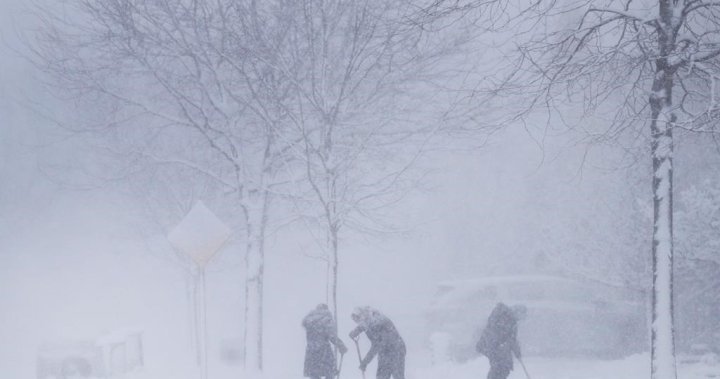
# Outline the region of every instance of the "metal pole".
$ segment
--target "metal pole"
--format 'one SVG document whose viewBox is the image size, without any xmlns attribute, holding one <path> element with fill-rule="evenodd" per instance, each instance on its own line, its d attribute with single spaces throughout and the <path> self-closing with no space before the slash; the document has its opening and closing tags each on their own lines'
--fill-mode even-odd
<svg viewBox="0 0 720 379">
<path fill-rule="evenodd" d="M 192 324 L 195 354 L 196 356 L 196 363 L 198 367 L 202 367 L 202 344 L 201 331 L 199 326 L 200 324 L 200 300 L 199 267 L 197 272 L 194 276 L 191 271 L 192 279 L 192 290 L 193 294 L 192 299 L 192 307 L 193 315 Z"/>
<path fill-rule="evenodd" d="M 201 305 L 200 309 L 201 313 L 201 321 L 200 325 L 201 329 L 201 338 L 202 338 L 200 351 L 201 361 L 201 379 L 208 379 L 208 373 L 207 338 L 207 313 L 206 290 L 205 272 L 204 267 L 200 267 L 199 271 L 201 291 Z"/>
<path fill-rule="evenodd" d="M 196 365 L 200 366 L 200 358 L 198 352 L 198 346 L 199 340 L 197 327 L 198 323 L 197 317 L 198 317 L 197 307 L 198 297 L 197 290 L 198 286 L 196 273 L 195 271 L 196 265 L 193 264 L 186 267 L 183 267 L 186 306 L 186 320 L 188 327 L 186 333 L 186 337 L 191 349 L 191 353 L 196 356 Z M 178 256 L 183 257 L 177 250 Z"/>
</svg>

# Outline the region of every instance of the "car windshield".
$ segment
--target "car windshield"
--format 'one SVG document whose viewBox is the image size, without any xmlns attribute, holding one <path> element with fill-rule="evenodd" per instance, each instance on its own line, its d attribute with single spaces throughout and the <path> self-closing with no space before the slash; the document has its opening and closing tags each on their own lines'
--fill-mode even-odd
<svg viewBox="0 0 720 379">
<path fill-rule="evenodd" d="M 443 307 L 453 307 L 468 301 L 475 302 L 494 302 L 501 301 L 514 302 L 545 301 L 583 303 L 595 301 L 599 296 L 599 290 L 603 294 L 610 295 L 601 289 L 588 286 L 578 282 L 562 280 L 549 280 L 504 281 L 490 282 L 477 282 L 443 283 L 437 287 L 435 298 L 435 305 Z"/>
</svg>

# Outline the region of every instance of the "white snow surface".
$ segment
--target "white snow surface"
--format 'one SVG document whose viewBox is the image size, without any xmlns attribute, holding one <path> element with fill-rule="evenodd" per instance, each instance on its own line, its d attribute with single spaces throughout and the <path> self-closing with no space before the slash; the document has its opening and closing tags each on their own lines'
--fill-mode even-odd
<svg viewBox="0 0 720 379">
<path fill-rule="evenodd" d="M 650 374 L 648 353 L 617 360 L 553 359 L 530 357 L 523 359 L 530 378 L 535 379 L 625 379 L 648 378 Z M 489 367 L 487 359 L 481 357 L 463 364 L 459 364 L 450 362 L 431 366 L 417 362 L 418 367 L 407 367 L 406 377 L 410 379 L 470 379 L 485 378 Z M 239 374 L 233 370 L 211 373 L 211 378 L 276 379 L 301 378 L 303 368 L 280 364 L 270 365 L 264 375 Z M 720 374 L 720 367 L 714 359 L 707 359 L 697 363 L 680 365 L 678 372 L 678 379 L 717 378 Z M 349 351 L 344 361 L 340 379 L 361 379 L 362 375 L 356 367 L 353 351 Z M 136 371 L 121 377 L 125 379 L 157 379 L 145 371 Z M 521 366 L 516 362 L 514 370 L 507 379 L 527 379 Z M 375 365 L 371 365 L 365 373 L 365 378 L 374 378 Z M 177 378 L 194 378 L 191 372 Z M 407 357 L 413 362 L 412 356 Z"/>
<path fill-rule="evenodd" d="M 649 354 L 639 354 L 620 360 L 567 359 L 528 357 L 523 359 L 530 378 L 535 379 L 625 379 L 648 378 L 650 374 L 650 359 Z M 489 367 L 487 359 L 482 357 L 460 364 L 451 362 L 440 364 L 432 365 L 413 356 L 413 352 L 409 352 L 406 373 L 406 377 L 410 379 L 470 379 L 485 378 Z M 720 366 L 711 358 L 704 361 L 679 366 L 678 379 L 714 378 L 720 376 Z M 301 368 L 294 367 L 270 365 L 265 374 L 251 379 L 282 379 L 297 378 L 301 376 Z M 347 379 L 361 379 L 362 375 L 358 369 L 352 349 L 345 358 L 340 378 Z M 520 364 L 516 361 L 514 370 L 507 379 L 522 379 L 527 378 Z M 366 378 L 375 378 L 375 365 L 370 365 L 365 374 Z"/>
</svg>

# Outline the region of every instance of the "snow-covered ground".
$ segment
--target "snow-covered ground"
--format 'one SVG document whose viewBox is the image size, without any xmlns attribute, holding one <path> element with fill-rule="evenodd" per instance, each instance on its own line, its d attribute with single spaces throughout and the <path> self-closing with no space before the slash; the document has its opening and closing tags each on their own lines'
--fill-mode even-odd
<svg viewBox="0 0 720 379">
<path fill-rule="evenodd" d="M 650 365 L 649 354 L 642 354 L 633 356 L 620 360 L 561 359 L 529 357 L 524 360 L 530 378 L 535 379 L 627 379 L 650 378 Z M 460 379 L 471 378 L 484 378 L 488 369 L 488 361 L 484 358 L 479 358 L 464 364 L 445 364 L 426 368 L 410 369 L 408 377 L 415 379 L 429 379 L 452 378 Z M 678 379 L 691 379 L 720 377 L 720 366 L 709 359 L 704 362 L 689 364 L 679 364 Z M 515 370 L 510 374 L 509 379 L 519 379 L 526 378 L 521 366 L 516 363 Z"/>
<path fill-rule="evenodd" d="M 617 360 L 570 359 L 554 358 L 528 357 L 524 360 L 530 379 L 627 379 L 650 378 L 650 363 L 649 354 L 640 354 Z M 406 372 L 406 378 L 411 379 L 472 379 L 485 378 L 489 367 L 486 359 L 481 357 L 462 364 L 450 363 L 432 365 L 418 361 L 416 367 L 408 366 Z M 703 361 L 692 363 L 678 363 L 678 379 L 720 378 L 720 365 L 714 357 L 707 357 Z M 268 369 L 263 379 L 300 378 L 302 368 L 282 367 L 273 367 Z M 341 374 L 342 379 L 361 379 L 362 375 L 356 367 L 357 358 L 350 354 L 345 357 L 344 367 Z M 521 366 L 516 362 L 514 371 L 510 374 L 509 379 L 524 379 L 526 376 Z M 370 379 L 375 377 L 375 367 L 371 365 L 366 373 L 366 378 Z M 409 361 L 414 360 L 409 356 Z"/>
<path fill-rule="evenodd" d="M 649 354 L 639 354 L 620 360 L 569 359 L 529 357 L 524 360 L 530 379 L 634 379 L 650 377 Z M 482 357 L 462 364 L 450 363 L 434 365 L 420 364 L 416 367 L 408 367 L 406 374 L 407 379 L 472 379 L 485 378 L 488 370 L 488 361 Z M 707 357 L 703 361 L 692 363 L 679 363 L 678 368 L 678 379 L 720 378 L 720 366 L 714 357 Z M 283 379 L 300 378 L 302 374 L 302 367 L 294 367 L 277 362 L 267 367 L 265 375 L 256 377 L 264 379 Z M 345 379 L 362 379 L 362 375 L 356 367 L 357 360 L 352 349 L 345 358 L 340 378 Z M 210 378 L 226 379 L 237 378 L 251 379 L 236 370 L 217 370 Z M 117 378 L 130 379 L 161 379 L 149 376 L 147 372 L 140 371 Z M 508 379 L 523 379 L 527 377 L 518 363 Z M 364 376 L 368 379 L 374 378 L 374 366 L 370 366 Z"/>
</svg>

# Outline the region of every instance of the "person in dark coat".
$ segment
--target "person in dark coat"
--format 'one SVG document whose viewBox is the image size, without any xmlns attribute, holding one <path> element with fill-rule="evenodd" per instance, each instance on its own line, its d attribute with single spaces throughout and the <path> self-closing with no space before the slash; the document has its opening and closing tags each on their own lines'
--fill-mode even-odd
<svg viewBox="0 0 720 379">
<path fill-rule="evenodd" d="M 490 363 L 490 369 L 486 379 L 506 379 L 513 367 L 513 353 L 519 360 L 521 356 L 520 346 L 517 337 L 517 325 L 519 320 L 525 317 L 526 309 L 524 306 L 515 306 L 511 308 L 501 302 L 496 305 L 489 317 L 486 326 L 481 335 L 480 339 L 477 343 L 476 348 L 479 353 L 486 355 Z"/>
<path fill-rule="evenodd" d="M 359 325 L 349 334 L 352 339 L 356 340 L 360 334 L 364 332 L 370 341 L 371 346 L 364 359 L 361 360 L 360 369 L 364 372 L 367 366 L 377 354 L 378 358 L 378 364 L 376 376 L 377 379 L 404 379 L 406 347 L 404 342 L 393 323 L 390 319 L 375 309 L 368 307 L 355 308 L 351 316 L 353 320 Z"/>
<path fill-rule="evenodd" d="M 320 304 L 304 318 L 302 324 L 306 331 L 307 342 L 304 365 L 304 376 L 314 379 L 319 379 L 323 377 L 327 379 L 333 378 L 337 374 L 336 359 L 331 344 L 338 348 L 341 354 L 345 354 L 347 349 L 343 342 L 338 338 L 336 328 L 333 317 L 326 304 Z"/>
</svg>

